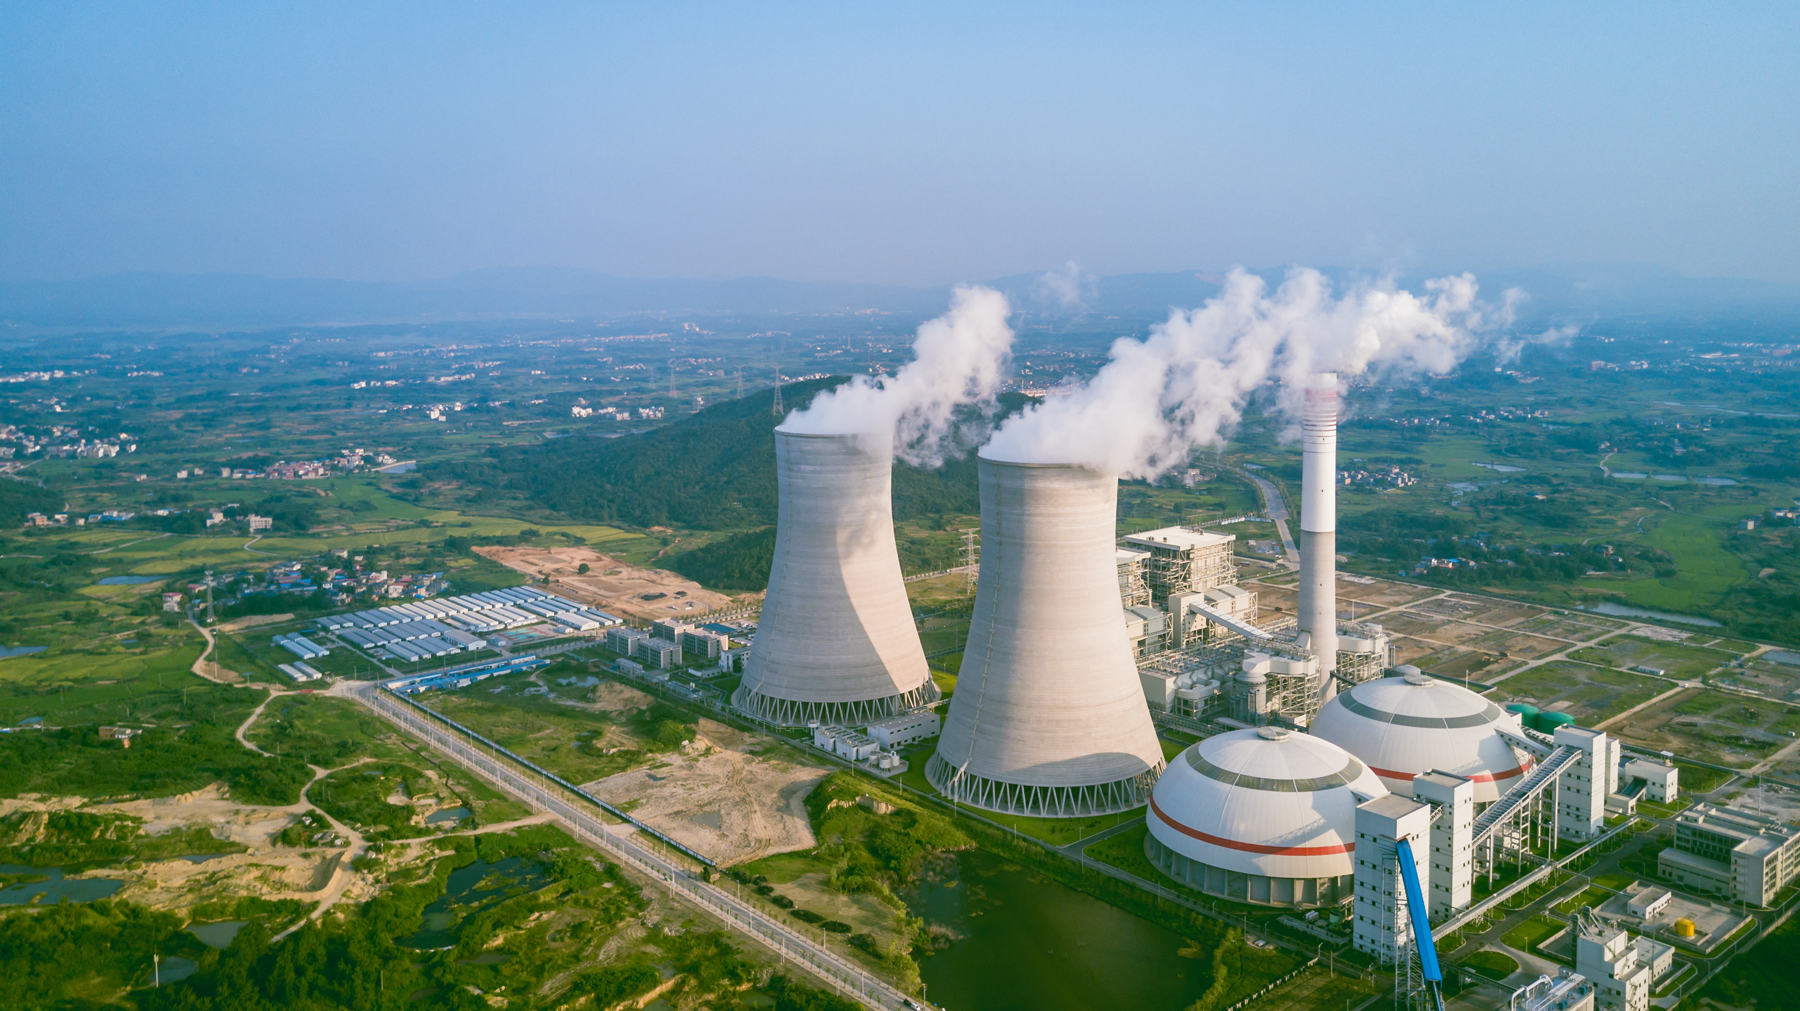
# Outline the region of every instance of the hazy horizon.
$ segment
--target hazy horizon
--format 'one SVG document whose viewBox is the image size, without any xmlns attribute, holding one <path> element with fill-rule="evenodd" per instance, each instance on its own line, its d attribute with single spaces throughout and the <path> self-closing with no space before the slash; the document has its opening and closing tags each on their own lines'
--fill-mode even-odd
<svg viewBox="0 0 1800 1011">
<path fill-rule="evenodd" d="M 1385 272 L 1507 271 L 1549 264 L 1642 264 L 1690 276 L 1800 283 L 1800 200 L 1790 178 L 1800 150 L 1800 70 L 1788 55 L 1800 13 L 1790 6 L 1444 9 L 1421 5 L 1355 12 L 1328 5 L 841 9 L 833 6 L 603 8 L 563 5 L 263 9 L 196 5 L 101 8 L 26 3 L 0 29 L 0 228 L 0 279 L 58 280 L 140 271 L 413 282 L 547 263 L 629 278 L 754 278 L 922 286 L 1043 271 L 1071 261 L 1095 276 L 1296 264 Z"/>
</svg>

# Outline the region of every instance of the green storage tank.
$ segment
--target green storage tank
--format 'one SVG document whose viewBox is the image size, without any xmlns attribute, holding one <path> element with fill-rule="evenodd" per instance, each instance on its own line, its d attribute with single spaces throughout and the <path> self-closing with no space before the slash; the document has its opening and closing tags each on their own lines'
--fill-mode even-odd
<svg viewBox="0 0 1800 1011">
<path fill-rule="evenodd" d="M 1537 729 L 1543 732 L 1553 734 L 1559 727 L 1575 723 L 1574 717 L 1562 712 L 1539 712 L 1537 719 Z"/>
<path fill-rule="evenodd" d="M 1517 714 L 1521 717 L 1522 725 L 1526 728 L 1535 729 L 1540 711 L 1537 707 L 1523 703 L 1509 703 L 1505 708 L 1507 712 Z"/>
</svg>

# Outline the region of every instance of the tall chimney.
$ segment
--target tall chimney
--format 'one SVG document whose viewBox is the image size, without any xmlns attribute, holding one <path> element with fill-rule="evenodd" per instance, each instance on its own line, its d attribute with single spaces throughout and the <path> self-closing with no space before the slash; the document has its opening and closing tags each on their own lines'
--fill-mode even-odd
<svg viewBox="0 0 1800 1011">
<path fill-rule="evenodd" d="M 1117 479 L 1075 465 L 1004 462 L 979 457 L 982 553 L 972 625 L 943 731 L 925 774 L 936 789 L 953 800 L 994 811 L 1049 817 L 1078 817 L 1126 810 L 1144 805 L 1165 762 L 1140 684 L 1122 615 L 1115 546 Z"/>
<path fill-rule="evenodd" d="M 868 723 L 941 698 L 928 670 L 898 562 L 891 505 L 892 460 L 886 445 L 870 450 L 876 436 L 800 434 L 777 429 L 778 523 L 770 582 L 741 685 L 731 704 L 775 724 L 786 725 Z"/>
<path fill-rule="evenodd" d="M 1327 695 L 1336 663 L 1337 646 L 1335 544 L 1336 429 L 1338 413 L 1337 374 L 1321 373 L 1311 376 L 1304 391 L 1302 426 L 1303 461 L 1301 498 L 1300 573 L 1298 588 L 1298 628 L 1309 635 L 1310 647 L 1318 657 L 1318 694 Z"/>
</svg>

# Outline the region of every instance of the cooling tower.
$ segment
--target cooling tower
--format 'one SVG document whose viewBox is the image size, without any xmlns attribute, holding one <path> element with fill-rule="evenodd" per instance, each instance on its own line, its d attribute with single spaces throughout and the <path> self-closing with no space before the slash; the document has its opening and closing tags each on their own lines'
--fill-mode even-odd
<svg viewBox="0 0 1800 1011">
<path fill-rule="evenodd" d="M 1117 479 L 1072 465 L 1006 463 L 983 457 L 978 460 L 982 520 L 981 563 L 972 625 L 941 740 L 925 771 L 932 784 L 949 798 L 992 811 L 1069 818 L 1124 810 L 1145 804 L 1164 763 L 1123 624 L 1115 545 Z"/>
<path fill-rule="evenodd" d="M 1337 377 L 1331 372 L 1313 376 L 1304 392 L 1302 427 L 1303 462 L 1301 503 L 1300 576 L 1298 587 L 1298 628 L 1309 635 L 1309 645 L 1318 657 L 1317 690 L 1324 694 L 1336 665 L 1337 643 L 1335 548 L 1336 425 L 1338 412 Z"/>
<path fill-rule="evenodd" d="M 897 555 L 891 507 L 891 457 L 863 449 L 858 436 L 797 434 L 776 429 L 779 521 L 768 589 L 741 686 L 733 696 L 732 704 L 774 724 L 800 726 L 815 720 L 828 725 L 863 724 L 938 700 L 916 630 Z"/>
</svg>

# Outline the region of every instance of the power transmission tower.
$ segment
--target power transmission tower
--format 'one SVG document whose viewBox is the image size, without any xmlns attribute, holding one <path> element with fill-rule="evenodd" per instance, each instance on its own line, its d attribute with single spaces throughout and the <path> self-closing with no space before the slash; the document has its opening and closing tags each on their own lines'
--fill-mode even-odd
<svg viewBox="0 0 1800 1011">
<path fill-rule="evenodd" d="M 962 559 L 965 570 L 965 591 L 969 593 L 974 592 L 978 574 L 979 548 L 976 541 L 977 531 L 973 528 L 965 528 L 962 532 L 963 536 Z"/>
<path fill-rule="evenodd" d="M 205 570 L 205 577 L 207 600 L 207 622 L 210 627 L 215 621 L 213 594 L 213 587 L 214 583 L 212 570 Z"/>
<path fill-rule="evenodd" d="M 772 412 L 775 416 L 781 416 L 785 414 L 782 397 L 782 377 L 778 367 L 775 372 L 775 384 L 774 388 Z"/>
<path fill-rule="evenodd" d="M 669 364 L 670 371 L 669 382 L 669 394 L 672 402 L 676 395 L 676 373 L 675 360 L 672 359 Z"/>
<path fill-rule="evenodd" d="M 736 395 L 736 399 L 742 399 L 744 395 L 744 384 L 742 367 L 737 370 Z"/>
</svg>

